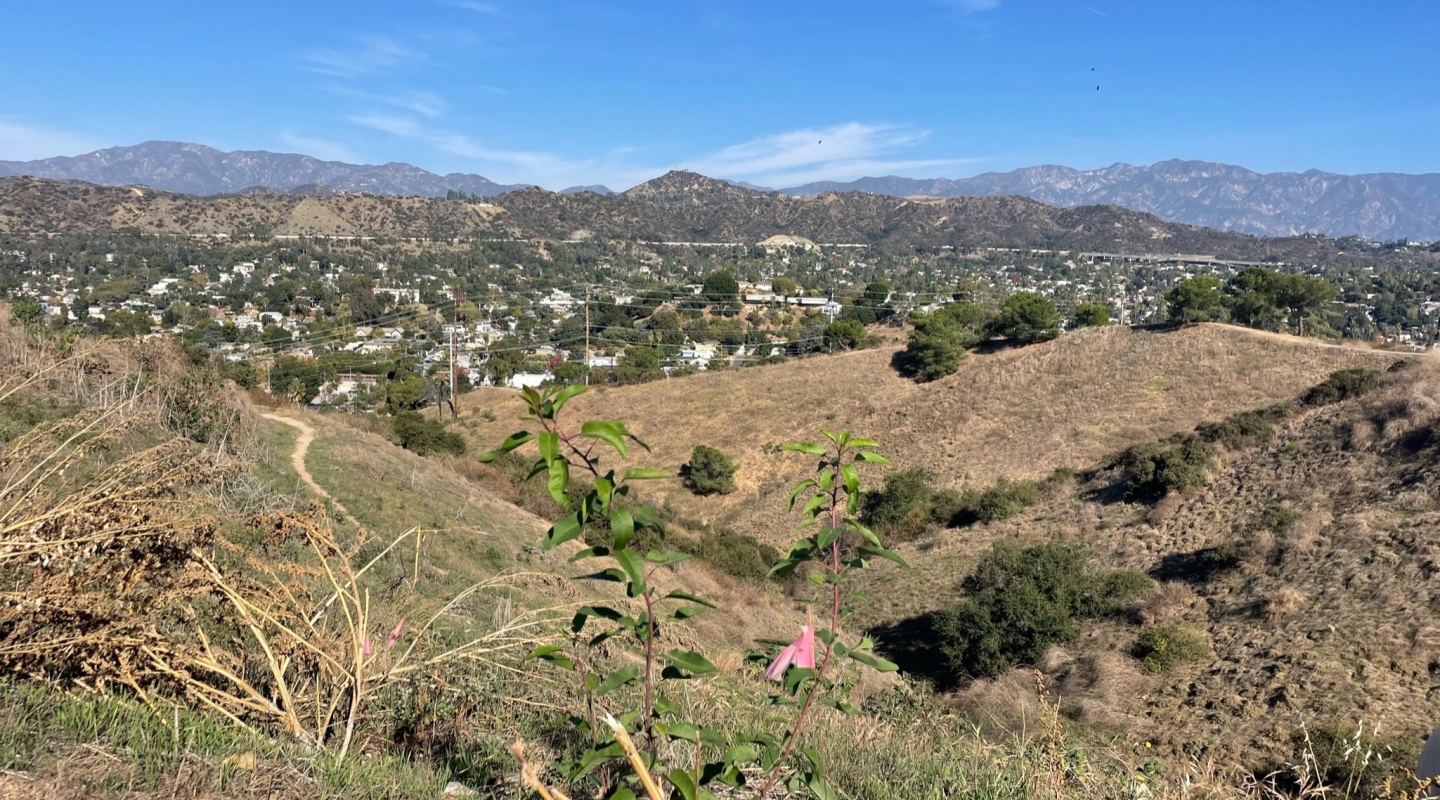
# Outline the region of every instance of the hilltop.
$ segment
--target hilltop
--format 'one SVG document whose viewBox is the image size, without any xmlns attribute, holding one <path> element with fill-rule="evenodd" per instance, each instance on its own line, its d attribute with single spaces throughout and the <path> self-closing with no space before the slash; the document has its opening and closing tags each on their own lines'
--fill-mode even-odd
<svg viewBox="0 0 1440 800">
<path fill-rule="evenodd" d="M 899 345 L 775 365 L 704 374 L 636 386 L 606 387 L 575 400 L 575 414 L 604 413 L 629 421 L 654 450 L 638 458 L 645 464 L 675 472 L 698 443 L 717 447 L 737 459 L 736 493 L 699 499 L 677 486 L 663 486 L 664 499 L 689 515 L 781 544 L 790 534 L 782 503 L 789 485 L 808 469 L 804 459 L 772 452 L 768 446 L 817 437 L 819 428 L 848 429 L 877 438 L 901 466 L 922 465 L 934 471 L 941 487 L 985 486 L 998 478 L 1040 478 L 1059 467 L 1082 468 L 1127 445 L 1159 438 L 1244 409 L 1289 398 L 1338 369 L 1363 364 L 1385 364 L 1392 356 L 1291 337 L 1257 335 L 1232 326 L 1202 325 L 1171 331 L 1142 331 L 1116 326 L 1078 331 L 1046 344 L 970 356 L 955 375 L 925 385 L 903 378 L 890 365 Z M 513 391 L 481 388 L 463 397 L 463 407 L 479 441 L 498 441 L 510 432 L 521 406 Z"/>
</svg>

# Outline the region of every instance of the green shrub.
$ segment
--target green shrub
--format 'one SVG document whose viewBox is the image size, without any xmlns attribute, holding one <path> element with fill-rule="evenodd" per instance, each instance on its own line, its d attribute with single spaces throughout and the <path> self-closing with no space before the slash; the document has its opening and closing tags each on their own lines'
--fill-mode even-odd
<svg viewBox="0 0 1440 800">
<path fill-rule="evenodd" d="M 935 380 L 957 372 L 960 363 L 968 354 L 968 349 L 985 339 L 986 312 L 978 305 L 958 303 L 946 306 L 933 314 L 912 316 L 913 326 L 902 360 L 902 371 L 922 381 Z"/>
<path fill-rule="evenodd" d="M 1304 517 L 1302 513 L 1280 505 L 1275 505 L 1267 508 L 1255 519 L 1255 527 L 1267 530 L 1279 536 L 1287 536 L 1293 532 L 1298 524 Z"/>
<path fill-rule="evenodd" d="M 170 430 L 193 441 L 201 443 L 218 442 L 230 436 L 238 425 L 240 418 L 239 408 L 228 396 L 215 373 L 208 371 L 192 371 L 166 383 L 161 392 L 161 410 L 165 426 Z"/>
<path fill-rule="evenodd" d="M 1105 305 L 1097 303 L 1081 303 L 1076 306 L 1071 318 L 1072 326 L 1076 328 L 1107 326 L 1110 321 L 1110 309 Z"/>
<path fill-rule="evenodd" d="M 698 495 L 727 494 L 735 490 L 734 478 L 737 468 L 732 459 L 722 451 L 706 445 L 697 445 L 692 452 L 691 460 L 682 471 L 685 485 Z"/>
<path fill-rule="evenodd" d="M 780 559 L 776 549 L 761 542 L 752 536 L 737 533 L 727 530 L 703 532 L 694 544 L 675 542 L 676 547 L 683 552 L 687 552 L 709 565 L 733 577 L 745 580 L 759 581 L 765 579 L 774 563 Z"/>
<path fill-rule="evenodd" d="M 974 509 L 975 516 L 978 521 L 986 523 L 1007 519 L 1016 515 L 1024 509 L 1037 503 L 1040 498 L 1039 485 L 1032 481 L 1011 481 L 1002 477 L 996 484 L 980 493 Z"/>
<path fill-rule="evenodd" d="M 422 455 L 440 454 L 463 455 L 467 449 L 464 438 L 457 433 L 450 431 L 438 420 L 427 418 L 417 411 L 401 411 L 396 413 L 392 422 L 392 429 L 402 447 Z"/>
<path fill-rule="evenodd" d="M 1215 445 L 1193 434 L 1180 434 L 1159 442 L 1129 448 L 1111 460 L 1109 466 L 1117 466 L 1122 470 L 1125 499 L 1140 502 L 1155 502 L 1173 492 L 1189 493 L 1205 486 L 1208 481 L 1208 474 L 1217 456 Z"/>
<path fill-rule="evenodd" d="M 1379 387 L 1383 373 L 1376 369 L 1368 368 L 1354 368 L 1335 371 L 1323 382 L 1309 389 L 1302 397 L 1302 403 L 1308 406 L 1323 406 L 1362 396 Z"/>
<path fill-rule="evenodd" d="M 1059 336 L 1062 322 L 1061 316 L 1052 301 L 1038 294 L 1027 292 L 1019 292 L 1006 299 L 994 324 L 994 331 L 1005 338 L 1024 344 L 1029 344 L 1053 339 Z"/>
<path fill-rule="evenodd" d="M 1196 434 L 1206 442 L 1217 443 L 1232 451 L 1237 451 L 1266 443 L 1274 437 L 1277 424 L 1289 414 L 1289 405 L 1281 403 L 1235 414 L 1219 422 L 1200 424 L 1196 429 Z"/>
<path fill-rule="evenodd" d="M 865 494 L 865 519 L 867 524 L 878 533 L 893 541 L 912 539 L 923 531 L 931 518 L 933 473 L 923 467 L 915 467 L 892 473 L 886 477 L 883 489 Z"/>
<path fill-rule="evenodd" d="M 931 519 L 937 523 L 950 527 L 963 527 L 979 522 L 988 523 L 1011 518 L 1040 500 L 1040 484 L 1033 481 L 1013 481 L 1002 477 L 995 485 L 983 490 L 969 489 L 962 493 L 946 490 L 933 494 L 931 501 Z"/>
<path fill-rule="evenodd" d="M 1154 585 L 1140 573 L 1107 571 L 1090 565 L 1086 548 L 1057 540 L 1027 548 L 1014 541 L 997 541 L 960 585 L 961 599 L 937 617 L 936 626 L 941 651 L 957 674 L 976 676 L 995 676 L 1019 663 L 1035 663 L 1050 646 L 1070 641 L 1078 634 L 1084 620 L 1107 616 Z"/>
<path fill-rule="evenodd" d="M 1135 657 L 1141 660 L 1147 670 L 1153 673 L 1167 673 L 1178 666 L 1203 659 L 1210 653 L 1208 637 L 1205 632 L 1194 626 L 1182 623 L 1172 623 L 1149 628 L 1141 633 L 1132 652 Z"/>
</svg>

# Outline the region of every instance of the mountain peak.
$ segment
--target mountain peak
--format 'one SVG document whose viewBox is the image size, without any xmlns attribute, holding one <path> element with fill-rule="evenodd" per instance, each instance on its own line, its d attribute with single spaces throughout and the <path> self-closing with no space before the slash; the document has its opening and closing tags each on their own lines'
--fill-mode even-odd
<svg viewBox="0 0 1440 800">
<path fill-rule="evenodd" d="M 746 196 L 756 194 L 754 190 L 745 188 L 731 182 L 713 178 L 689 170 L 673 170 L 623 192 L 626 197 L 667 202 L 697 202 L 735 196 Z"/>
</svg>

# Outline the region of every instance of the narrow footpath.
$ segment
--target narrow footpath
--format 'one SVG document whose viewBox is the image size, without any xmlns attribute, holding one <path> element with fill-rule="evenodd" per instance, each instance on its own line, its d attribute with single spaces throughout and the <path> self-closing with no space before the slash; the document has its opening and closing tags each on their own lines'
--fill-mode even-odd
<svg viewBox="0 0 1440 800">
<path fill-rule="evenodd" d="M 315 430 L 308 424 L 298 419 L 271 413 L 265 413 L 261 415 L 267 419 L 283 423 L 296 429 L 299 433 L 291 456 L 292 466 L 302 481 L 317 497 L 328 500 L 336 511 L 353 520 L 354 516 L 337 500 L 316 482 L 306 466 L 305 459 L 309 448 L 316 436 Z"/>
</svg>

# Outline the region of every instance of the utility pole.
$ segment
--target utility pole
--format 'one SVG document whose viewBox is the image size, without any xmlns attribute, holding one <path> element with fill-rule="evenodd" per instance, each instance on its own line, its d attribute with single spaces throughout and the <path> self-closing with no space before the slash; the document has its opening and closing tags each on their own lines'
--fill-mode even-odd
<svg viewBox="0 0 1440 800">
<path fill-rule="evenodd" d="M 584 349 L 584 385 L 589 386 L 590 334 L 590 314 L 589 310 L 590 290 L 590 285 L 587 283 L 585 287 L 585 296 L 584 309 L 585 317 L 584 336 L 585 340 Z"/>
<path fill-rule="evenodd" d="M 452 325 L 450 341 L 450 401 L 452 413 L 452 418 L 458 418 L 457 361 L 457 338 L 459 306 L 463 299 L 463 293 L 457 289 L 452 294 L 453 305 L 452 310 Z"/>
</svg>

